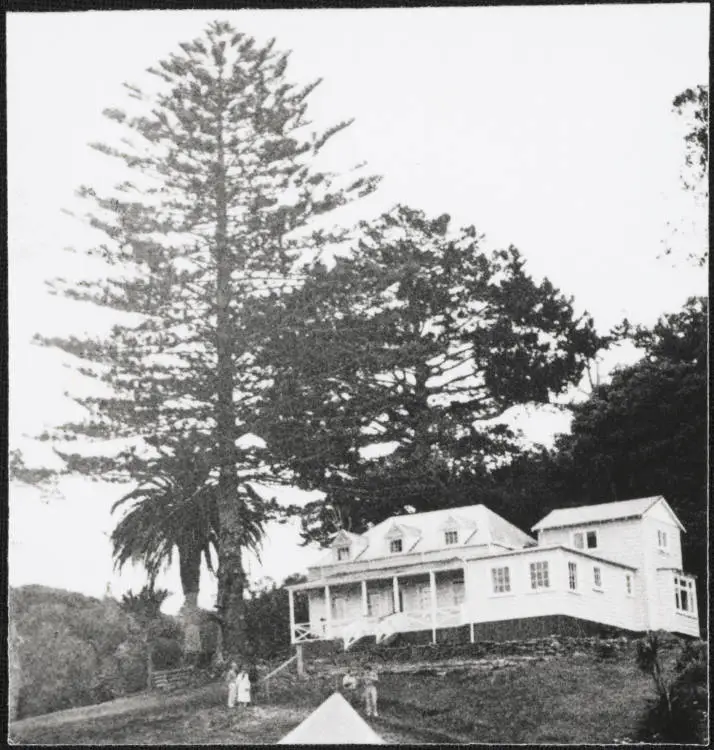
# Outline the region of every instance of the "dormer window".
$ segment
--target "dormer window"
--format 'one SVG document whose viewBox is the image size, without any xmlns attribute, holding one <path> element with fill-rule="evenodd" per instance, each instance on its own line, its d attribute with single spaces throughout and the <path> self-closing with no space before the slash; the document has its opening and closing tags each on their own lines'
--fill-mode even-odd
<svg viewBox="0 0 714 750">
<path fill-rule="evenodd" d="M 420 529 L 408 525 L 394 522 L 385 536 L 385 540 L 389 554 L 396 554 L 412 552 L 415 546 L 419 543 L 421 535 Z"/>
<path fill-rule="evenodd" d="M 445 545 L 453 545 L 458 544 L 458 530 L 445 530 L 444 535 Z"/>
<path fill-rule="evenodd" d="M 357 560 L 368 546 L 368 540 L 363 536 L 351 533 L 343 529 L 335 535 L 332 541 L 331 562 L 344 562 Z"/>
</svg>

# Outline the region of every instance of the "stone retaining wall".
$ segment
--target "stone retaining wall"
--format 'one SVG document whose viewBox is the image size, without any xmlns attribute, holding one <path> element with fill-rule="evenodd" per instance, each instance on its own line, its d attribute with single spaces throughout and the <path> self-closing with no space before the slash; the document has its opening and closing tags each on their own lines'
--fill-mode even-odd
<svg viewBox="0 0 714 750">
<path fill-rule="evenodd" d="M 634 652 L 634 638 L 623 636 L 616 638 L 578 637 L 553 637 L 516 641 L 430 644 L 384 647 L 376 646 L 367 652 L 335 651 L 306 659 L 306 670 L 310 673 L 340 671 L 359 664 L 366 659 L 375 664 L 379 670 L 392 671 L 412 671 L 430 664 L 459 668 L 470 665 L 479 665 L 490 668 L 495 663 L 503 662 L 524 663 L 557 656 L 590 655 L 600 658 L 614 658 L 618 656 L 631 656 Z"/>
</svg>

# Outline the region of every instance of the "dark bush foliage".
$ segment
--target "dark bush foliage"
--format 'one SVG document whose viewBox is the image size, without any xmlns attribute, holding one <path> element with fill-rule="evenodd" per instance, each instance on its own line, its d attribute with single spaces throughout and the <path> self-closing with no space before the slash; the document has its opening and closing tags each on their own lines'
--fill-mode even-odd
<svg viewBox="0 0 714 750">
<path fill-rule="evenodd" d="M 156 669 L 178 666 L 181 656 L 181 631 L 179 623 L 169 617 L 157 615 L 149 622 L 126 609 L 113 599 L 100 600 L 75 593 L 39 586 L 28 586 L 9 590 L 9 613 L 14 632 L 12 645 L 13 683 L 12 707 L 15 719 L 108 700 L 144 690 L 147 683 L 147 643 L 152 643 Z"/>
<path fill-rule="evenodd" d="M 152 662 L 154 670 L 163 670 L 176 668 L 182 665 L 183 656 L 183 652 L 180 641 L 170 638 L 160 636 L 153 639 L 151 645 Z"/>
<path fill-rule="evenodd" d="M 69 592 L 38 586 L 29 586 L 9 590 L 10 617 L 17 632 L 16 645 L 20 678 L 17 712 L 17 718 L 98 702 L 141 690 L 146 686 L 146 659 L 141 628 L 131 616 L 121 610 L 114 600 L 100 600 Z"/>
<path fill-rule="evenodd" d="M 284 587 L 272 585 L 261 590 L 251 592 L 251 596 L 245 603 L 246 630 L 251 634 L 251 645 L 254 659 L 270 660 L 290 657 L 291 652 L 290 637 L 288 592 Z M 305 604 L 299 600 L 296 603 L 296 621 L 301 621 L 300 617 L 306 618 L 307 614 L 298 612 L 298 607 Z M 301 576 L 289 576 L 284 583 L 296 583 L 305 579 Z"/>
<path fill-rule="evenodd" d="M 640 724 L 637 740 L 654 743 L 708 744 L 708 699 L 707 684 L 708 662 L 706 645 L 702 640 L 682 644 L 673 667 L 674 676 L 668 686 L 669 702 L 666 695 L 661 693 L 650 705 Z"/>
<path fill-rule="evenodd" d="M 596 645 L 595 652 L 598 659 L 605 660 L 612 659 L 617 656 L 617 651 L 613 644 L 607 641 L 602 641 Z"/>
</svg>

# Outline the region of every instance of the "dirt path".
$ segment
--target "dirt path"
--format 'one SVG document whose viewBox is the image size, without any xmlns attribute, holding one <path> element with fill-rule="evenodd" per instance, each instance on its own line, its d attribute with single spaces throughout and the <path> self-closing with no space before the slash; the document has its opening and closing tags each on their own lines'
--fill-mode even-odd
<svg viewBox="0 0 714 750">
<path fill-rule="evenodd" d="M 133 716 L 190 705 L 218 699 L 224 687 L 220 684 L 211 684 L 203 687 L 183 690 L 169 694 L 154 692 L 148 692 L 117 699 L 99 704 L 78 707 L 24 719 L 11 723 L 11 729 L 24 733 L 85 721 L 90 721 L 129 714 Z"/>
<path fill-rule="evenodd" d="M 89 744 L 96 745 L 119 744 L 222 744 L 241 745 L 274 744 L 311 713 L 312 707 L 283 705 L 257 704 L 244 711 L 225 707 L 222 684 L 213 685 L 169 695 L 147 693 L 97 705 L 77 708 L 15 722 L 8 728 L 12 744 Z M 370 722 L 374 729 L 388 744 L 420 744 L 434 742 L 434 738 L 400 722 L 385 717 Z"/>
</svg>

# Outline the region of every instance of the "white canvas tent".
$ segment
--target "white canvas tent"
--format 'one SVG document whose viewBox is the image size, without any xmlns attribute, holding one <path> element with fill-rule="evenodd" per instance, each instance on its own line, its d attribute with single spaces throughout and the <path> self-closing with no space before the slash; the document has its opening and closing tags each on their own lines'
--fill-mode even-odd
<svg viewBox="0 0 714 750">
<path fill-rule="evenodd" d="M 300 724 L 280 740 L 279 744 L 385 744 L 384 740 L 366 723 L 339 692 L 335 692 Z"/>
</svg>

